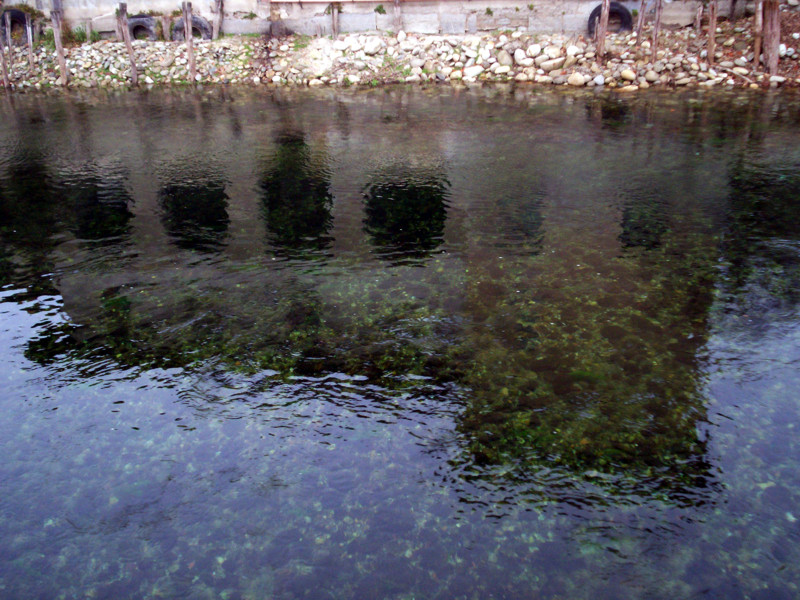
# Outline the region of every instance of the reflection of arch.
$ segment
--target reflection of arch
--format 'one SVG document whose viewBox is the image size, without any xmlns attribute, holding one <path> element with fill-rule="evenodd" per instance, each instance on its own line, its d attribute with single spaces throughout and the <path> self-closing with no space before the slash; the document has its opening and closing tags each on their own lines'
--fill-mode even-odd
<svg viewBox="0 0 800 600">
<path fill-rule="evenodd" d="M 364 222 L 365 230 L 370 236 L 379 254 L 392 259 L 421 258 L 430 255 L 442 242 L 447 212 L 447 197 L 450 184 L 443 174 L 434 170 L 398 166 L 384 170 L 375 175 L 364 191 L 366 216 Z"/>
<path fill-rule="evenodd" d="M 66 175 L 60 185 L 62 197 L 74 212 L 71 228 L 77 237 L 84 240 L 97 241 L 120 236 L 125 234 L 130 230 L 129 222 L 133 215 L 128 207 L 134 202 L 126 186 L 124 176 L 119 173 L 100 171 L 97 167 L 82 165 L 80 169 Z"/>
<path fill-rule="evenodd" d="M 173 168 L 165 178 L 167 182 L 159 190 L 159 202 L 164 212 L 162 218 L 167 231 L 179 247 L 202 251 L 213 251 L 222 244 L 226 235 L 229 219 L 227 212 L 227 203 L 228 197 L 225 191 L 225 181 L 219 176 L 198 175 L 204 168 L 199 165 L 191 167 Z"/>
<path fill-rule="evenodd" d="M 330 189 L 329 177 L 323 166 L 315 163 L 312 159 L 311 151 L 302 134 L 285 132 L 276 139 L 277 148 L 274 156 L 260 183 L 263 192 L 262 201 L 269 242 L 286 254 L 295 254 L 324 249 L 332 242 L 329 233 L 332 226 L 331 208 L 333 199 Z"/>
<path fill-rule="evenodd" d="M 640 247 L 648 250 L 658 247 L 661 242 L 661 237 L 668 230 L 667 213 L 667 207 L 663 199 L 647 193 L 642 192 L 629 199 L 624 203 L 622 215 L 622 231 L 619 238 L 624 248 Z"/>
<path fill-rule="evenodd" d="M 602 127 L 614 130 L 622 127 L 629 119 L 630 106 L 625 100 L 607 96 L 599 96 L 593 98 L 587 99 L 586 106 L 586 111 L 588 119 L 595 122 L 599 121 Z"/>
</svg>

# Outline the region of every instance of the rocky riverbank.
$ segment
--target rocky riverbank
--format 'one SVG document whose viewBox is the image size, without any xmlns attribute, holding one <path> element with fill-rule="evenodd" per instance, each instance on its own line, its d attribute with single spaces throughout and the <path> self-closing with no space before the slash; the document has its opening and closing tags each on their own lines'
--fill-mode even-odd
<svg viewBox="0 0 800 600">
<path fill-rule="evenodd" d="M 253 37 L 232 37 L 195 43 L 197 69 L 196 82 L 218 84 L 321 86 L 380 85 L 390 83 L 432 83 L 455 84 L 498 81 L 582 87 L 604 86 L 629 92 L 650 87 L 771 87 L 800 85 L 800 23 L 793 12 L 785 20 L 780 75 L 766 75 L 754 62 L 750 21 L 722 22 L 717 30 L 717 51 L 710 61 L 706 51 L 707 34 L 688 29 L 663 32 L 654 61 L 648 34 L 639 45 L 634 34 L 613 34 L 608 38 L 606 60 L 598 60 L 594 45 L 582 36 L 534 35 L 522 31 L 460 36 L 389 34 L 350 34 L 335 39 L 294 36 L 271 40 Z M 130 64 L 124 44 L 116 42 L 104 41 L 68 48 L 69 87 L 125 88 L 130 86 Z M 184 43 L 134 41 L 140 85 L 189 84 L 188 56 Z M 32 69 L 27 48 L 15 48 L 9 53 L 11 82 L 16 90 L 62 87 L 57 62 L 53 49 L 43 45 L 34 49 Z"/>
</svg>

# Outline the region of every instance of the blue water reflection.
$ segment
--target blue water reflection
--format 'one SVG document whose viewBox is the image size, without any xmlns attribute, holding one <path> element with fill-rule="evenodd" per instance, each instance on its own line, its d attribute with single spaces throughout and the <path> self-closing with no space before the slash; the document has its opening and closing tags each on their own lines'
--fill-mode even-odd
<svg viewBox="0 0 800 600">
<path fill-rule="evenodd" d="M 397 89 L 333 93 L 164 92 L 124 96 L 20 97 L 2 105 L 4 129 L 0 132 L 0 400 L 0 482 L 0 597 L 369 598 L 777 598 L 798 596 L 800 457 L 798 271 L 800 248 L 795 218 L 800 104 L 790 97 L 734 94 L 619 97 L 495 87 L 472 91 Z M 136 115 L 136 127 L 118 130 L 123 114 Z"/>
</svg>

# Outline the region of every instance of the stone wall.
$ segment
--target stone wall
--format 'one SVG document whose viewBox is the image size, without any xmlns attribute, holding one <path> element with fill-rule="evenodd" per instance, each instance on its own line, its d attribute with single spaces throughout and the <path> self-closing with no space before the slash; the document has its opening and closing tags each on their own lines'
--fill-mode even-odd
<svg viewBox="0 0 800 600">
<path fill-rule="evenodd" d="M 590 13 L 599 4 L 599 0 L 486 0 L 481 2 L 465 0 L 427 0 L 401 3 L 397 12 L 392 0 L 380 2 L 342 2 L 339 17 L 339 30 L 344 33 L 364 31 L 399 31 L 432 34 L 458 34 L 498 30 L 520 30 L 543 33 L 563 32 L 576 34 L 586 31 Z M 304 2 L 277 3 L 276 8 L 289 31 L 308 35 L 329 35 L 333 32 L 329 1 Z M 257 0 L 226 0 L 222 32 L 233 34 L 264 33 L 269 29 L 270 3 Z M 110 0 L 63 0 L 66 20 L 76 28 L 90 20 L 93 31 L 113 32 L 117 2 Z M 664 24 L 688 25 L 693 21 L 699 0 L 676 0 L 665 5 Z M 154 10 L 168 15 L 181 6 L 179 0 L 138 1 L 128 2 L 128 15 Z M 194 13 L 210 20 L 212 1 L 194 2 Z M 623 0 L 623 4 L 633 13 L 641 4 L 636 0 Z M 727 1 L 723 0 L 720 12 L 725 15 Z M 46 10 L 47 0 L 36 0 Z"/>
</svg>

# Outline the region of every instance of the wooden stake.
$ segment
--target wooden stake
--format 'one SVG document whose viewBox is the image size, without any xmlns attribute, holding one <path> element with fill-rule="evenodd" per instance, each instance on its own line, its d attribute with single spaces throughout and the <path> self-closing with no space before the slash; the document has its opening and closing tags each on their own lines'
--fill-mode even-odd
<svg viewBox="0 0 800 600">
<path fill-rule="evenodd" d="M 85 26 L 84 27 L 86 35 L 86 43 L 89 44 L 91 43 L 92 33 L 92 20 L 88 18 L 85 22 Z"/>
<path fill-rule="evenodd" d="M 780 9 L 778 0 L 765 0 L 763 8 L 763 18 L 764 22 L 763 33 L 763 52 L 765 60 L 767 72 L 771 75 L 777 74 L 779 58 L 780 32 Z"/>
<path fill-rule="evenodd" d="M 659 38 L 663 9 L 663 0 L 656 0 L 656 13 L 653 27 L 652 40 L 651 62 L 656 62 L 657 58 L 658 42 L 658 36 Z"/>
<path fill-rule="evenodd" d="M 762 47 L 763 21 L 763 0 L 757 0 L 755 3 L 754 30 L 754 64 L 757 70 L 761 61 Z"/>
<path fill-rule="evenodd" d="M 65 55 L 61 36 L 63 19 L 62 21 L 61 0 L 53 0 L 54 7 L 51 11 L 51 18 L 53 29 L 55 46 L 61 74 L 62 85 L 67 87 L 69 80 L 69 75 L 66 63 Z"/>
<path fill-rule="evenodd" d="M 118 28 L 121 33 L 127 49 L 131 66 L 131 82 L 133 86 L 138 86 L 138 73 L 135 59 L 135 55 L 130 35 L 130 31 L 128 23 L 127 8 L 127 3 L 121 1 L 117 13 L 117 20 Z"/>
<path fill-rule="evenodd" d="M 695 18 L 694 26 L 695 32 L 699 35 L 701 31 L 703 12 L 703 6 L 701 3 L 698 7 Z"/>
<path fill-rule="evenodd" d="M 709 23 L 708 30 L 707 53 L 707 60 L 710 65 L 715 63 L 716 41 L 717 7 L 717 0 L 711 0 L 709 3 Z"/>
<path fill-rule="evenodd" d="M 395 27 L 397 32 L 403 30 L 403 23 L 401 7 L 400 0 L 394 0 L 394 11 Z"/>
<path fill-rule="evenodd" d="M 189 63 L 190 79 L 193 84 L 196 80 L 196 67 L 193 46 L 192 23 L 192 6 L 191 2 L 183 2 L 182 7 L 184 26 L 185 39 L 187 46 L 188 61 Z"/>
<path fill-rule="evenodd" d="M 162 26 L 162 37 L 165 41 L 169 41 L 171 39 L 170 32 L 171 34 L 172 18 L 169 16 L 163 15 L 159 18 Z"/>
<path fill-rule="evenodd" d="M 0 45 L 0 65 L 2 68 L 2 79 L 3 85 L 5 89 L 10 89 L 10 84 L 6 59 L 5 54 L 5 50 L 1 42 Z"/>
<path fill-rule="evenodd" d="M 4 14 L 5 24 L 6 38 L 9 51 L 9 56 L 11 56 L 12 50 L 12 38 L 10 16 L 10 14 L 7 10 Z"/>
<path fill-rule="evenodd" d="M 642 36 L 645 20 L 645 16 L 647 0 L 641 0 L 639 12 L 636 29 L 636 43 L 637 45 L 641 44 L 642 40 Z"/>
<path fill-rule="evenodd" d="M 597 37 L 596 50 L 598 58 L 603 58 L 605 55 L 605 41 L 607 32 L 610 9 L 610 0 L 603 0 L 602 2 L 600 20 L 598 29 L 599 29 Z"/>
<path fill-rule="evenodd" d="M 221 26 L 223 18 L 223 0 L 215 0 L 214 7 L 215 5 L 215 15 L 212 27 L 212 39 L 218 39 L 220 34 Z"/>
<path fill-rule="evenodd" d="M 28 46 L 28 56 L 30 69 L 31 73 L 33 73 L 35 66 L 34 56 L 33 51 L 33 32 L 32 19 L 30 14 L 26 13 L 26 31 Z"/>
<path fill-rule="evenodd" d="M 334 38 L 338 36 L 339 32 L 338 13 L 338 6 L 335 2 L 331 6 L 331 19 L 332 35 Z"/>
</svg>

